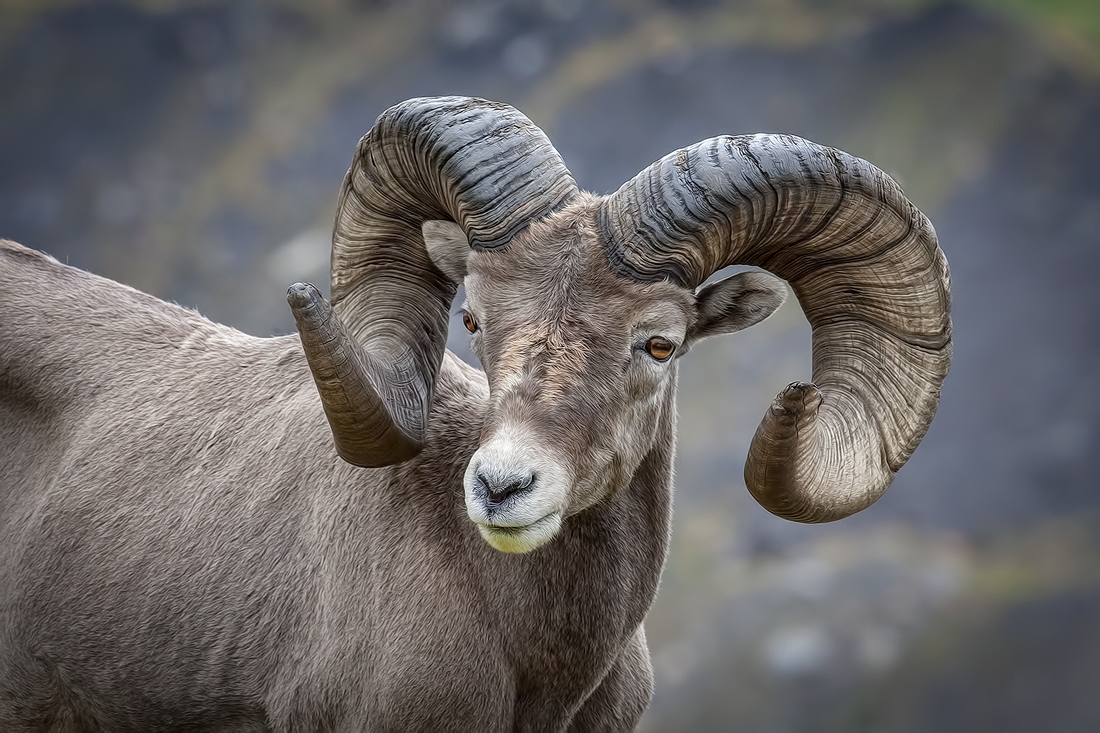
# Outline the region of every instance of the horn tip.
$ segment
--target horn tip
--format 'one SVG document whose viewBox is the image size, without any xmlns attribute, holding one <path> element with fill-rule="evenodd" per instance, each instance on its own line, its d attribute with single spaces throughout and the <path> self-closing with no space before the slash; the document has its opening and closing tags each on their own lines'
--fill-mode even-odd
<svg viewBox="0 0 1100 733">
<path fill-rule="evenodd" d="M 294 309 L 299 309 L 307 307 L 314 304 L 323 299 L 318 289 L 312 283 L 304 282 L 296 282 L 288 288 L 287 295 L 288 304 Z"/>
<path fill-rule="evenodd" d="M 813 383 L 792 382 L 783 389 L 776 397 L 771 407 L 771 414 L 778 418 L 784 418 L 795 421 L 807 414 L 812 414 L 816 413 L 821 404 L 822 398 L 819 389 Z"/>
<path fill-rule="evenodd" d="M 380 468 L 408 461 L 421 453 L 424 447 L 423 441 L 410 438 L 403 436 L 404 440 L 398 441 L 389 446 L 389 450 L 365 449 L 361 446 L 350 446 L 338 439 L 334 441 L 336 452 L 343 461 L 360 468 Z"/>
</svg>

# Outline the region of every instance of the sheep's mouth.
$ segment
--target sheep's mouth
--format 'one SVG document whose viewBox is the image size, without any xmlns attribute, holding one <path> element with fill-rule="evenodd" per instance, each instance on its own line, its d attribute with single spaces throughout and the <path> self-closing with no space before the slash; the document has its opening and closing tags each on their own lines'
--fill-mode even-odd
<svg viewBox="0 0 1100 733">
<path fill-rule="evenodd" d="M 497 550 L 510 553 L 525 553 L 544 545 L 556 536 L 561 526 L 562 512 L 554 511 L 527 525 L 521 526 L 506 526 L 478 523 L 478 529 L 483 538 Z"/>
</svg>

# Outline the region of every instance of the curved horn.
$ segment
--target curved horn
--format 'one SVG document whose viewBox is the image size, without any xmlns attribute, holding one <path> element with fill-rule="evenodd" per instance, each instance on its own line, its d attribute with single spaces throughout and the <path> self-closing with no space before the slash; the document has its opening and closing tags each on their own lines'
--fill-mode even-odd
<svg viewBox="0 0 1100 733">
<path fill-rule="evenodd" d="M 602 203 L 600 224 L 611 265 L 622 275 L 643 281 L 669 279 L 693 290 L 718 269 L 736 263 L 762 266 L 789 281 L 813 329 L 813 384 L 790 384 L 769 408 L 751 443 L 744 476 L 750 492 L 769 512 L 803 522 L 826 522 L 845 517 L 870 505 L 883 493 L 919 443 L 934 415 L 951 356 L 949 271 L 932 226 L 885 173 L 859 158 L 791 136 L 758 135 L 712 138 L 658 160 Z"/>
<path fill-rule="evenodd" d="M 351 463 L 371 468 L 410 459 L 422 448 L 433 391 L 446 340 L 448 310 L 458 287 L 432 264 L 423 241 L 421 224 L 428 219 L 451 219 L 463 227 L 474 249 L 500 249 L 531 223 L 563 207 L 577 192 L 577 186 L 547 138 L 532 122 L 512 107 L 479 99 L 448 97 L 412 99 L 386 110 L 359 143 L 339 198 L 331 257 L 331 308 L 310 285 L 298 284 L 287 294 L 340 456 Z"/>
</svg>

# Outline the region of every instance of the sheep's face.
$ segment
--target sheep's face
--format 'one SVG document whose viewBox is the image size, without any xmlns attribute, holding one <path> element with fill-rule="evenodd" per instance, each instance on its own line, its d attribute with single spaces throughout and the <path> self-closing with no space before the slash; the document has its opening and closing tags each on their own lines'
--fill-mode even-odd
<svg viewBox="0 0 1100 733">
<path fill-rule="evenodd" d="M 665 411 L 672 410 L 677 358 L 700 333 L 695 327 L 701 318 L 695 294 L 668 282 L 640 283 L 613 274 L 596 235 L 590 207 L 576 206 L 531 227 L 504 251 L 463 253 L 467 299 L 461 308 L 474 350 L 484 366 L 491 391 L 480 446 L 469 462 L 464 481 L 466 510 L 485 539 L 499 551 L 526 553 L 552 540 L 567 519 L 623 490 L 647 453 L 653 448 Z M 425 237 L 434 260 L 450 269 L 440 246 Z"/>
</svg>

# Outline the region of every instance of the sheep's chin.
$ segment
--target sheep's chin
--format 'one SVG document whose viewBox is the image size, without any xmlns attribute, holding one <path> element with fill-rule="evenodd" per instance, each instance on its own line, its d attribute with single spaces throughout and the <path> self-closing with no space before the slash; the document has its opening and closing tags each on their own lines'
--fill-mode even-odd
<svg viewBox="0 0 1100 733">
<path fill-rule="evenodd" d="M 529 525 L 522 527 L 500 527 L 482 524 L 478 524 L 478 529 L 483 538 L 494 548 L 504 553 L 527 553 L 547 543 L 556 536 L 560 529 L 562 519 L 560 511 L 549 514 Z"/>
</svg>

